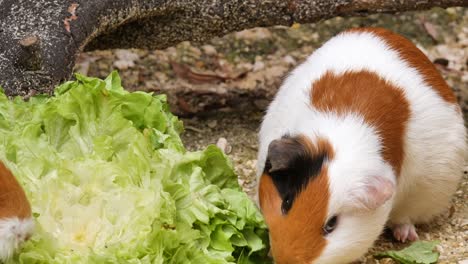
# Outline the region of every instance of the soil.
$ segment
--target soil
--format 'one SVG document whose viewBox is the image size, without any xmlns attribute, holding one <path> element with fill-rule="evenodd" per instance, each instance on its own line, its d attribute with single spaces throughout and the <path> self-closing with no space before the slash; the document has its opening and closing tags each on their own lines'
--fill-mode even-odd
<svg viewBox="0 0 468 264">
<path fill-rule="evenodd" d="M 229 153 L 239 177 L 239 182 L 250 196 L 255 196 L 255 169 L 257 146 L 257 132 L 265 109 L 286 73 L 303 60 L 326 40 L 346 28 L 358 26 L 383 26 L 404 35 L 418 45 L 436 65 L 455 92 L 467 120 L 468 112 L 468 8 L 441 9 L 437 8 L 429 11 L 404 13 L 395 15 L 383 14 L 360 18 L 336 18 L 311 25 L 294 25 L 290 27 L 257 28 L 227 35 L 204 44 L 183 43 L 165 50 L 123 50 L 97 51 L 82 54 L 76 67 L 76 71 L 93 76 L 104 77 L 113 69 L 119 70 L 125 87 L 129 90 L 155 91 L 168 94 L 173 111 L 182 115 L 186 130 L 182 137 L 189 150 L 200 150 L 222 138 L 227 140 Z M 468 263 L 468 181 L 467 166 L 460 186 L 454 197 L 452 206 L 447 212 L 428 224 L 417 227 L 421 240 L 438 240 L 442 243 L 436 248 L 441 254 L 439 263 Z M 374 260 L 373 253 L 391 249 L 398 249 L 408 246 L 394 241 L 388 234 L 384 234 L 366 256 L 361 259 L 359 263 L 395 263 L 389 259 Z M 231 102 L 221 102 L 218 94 L 241 94 L 240 98 Z M 186 97 L 179 98 L 173 91 L 185 90 L 194 91 L 193 100 L 187 101 Z"/>
</svg>

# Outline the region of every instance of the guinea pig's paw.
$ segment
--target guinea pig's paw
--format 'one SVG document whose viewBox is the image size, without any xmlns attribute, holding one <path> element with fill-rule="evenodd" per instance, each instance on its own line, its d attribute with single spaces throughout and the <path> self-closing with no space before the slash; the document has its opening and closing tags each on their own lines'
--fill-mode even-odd
<svg viewBox="0 0 468 264">
<path fill-rule="evenodd" d="M 410 241 L 414 241 L 418 239 L 418 234 L 417 234 L 415 226 L 412 224 L 397 224 L 399 225 L 395 225 L 392 229 L 394 238 L 399 241 L 405 243 L 403 242 Z"/>
<path fill-rule="evenodd" d="M 0 260 L 4 261 L 10 258 L 23 242 L 29 239 L 34 229 L 34 223 L 32 218 L 20 219 L 16 217 L 6 218 L 0 219 Z"/>
</svg>

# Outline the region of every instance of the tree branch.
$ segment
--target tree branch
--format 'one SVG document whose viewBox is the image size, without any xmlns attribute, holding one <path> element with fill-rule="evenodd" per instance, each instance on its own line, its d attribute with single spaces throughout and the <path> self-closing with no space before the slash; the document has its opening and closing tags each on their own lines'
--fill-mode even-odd
<svg viewBox="0 0 468 264">
<path fill-rule="evenodd" d="M 183 0 L 78 0 L 74 1 L 52 0 L 2 0 L 0 4 L 0 86 L 4 87 L 7 95 L 25 95 L 34 92 L 51 92 L 54 86 L 70 77 L 77 55 L 84 50 L 119 48 L 137 48 L 160 49 L 168 47 L 185 40 L 203 42 L 215 36 L 221 36 L 231 32 L 259 26 L 290 25 L 295 22 L 310 23 L 337 16 L 361 16 L 373 13 L 396 12 L 427 9 L 433 7 L 468 6 L 468 2 L 464 0 L 338 0 L 334 1 L 324 0 Z"/>
</svg>

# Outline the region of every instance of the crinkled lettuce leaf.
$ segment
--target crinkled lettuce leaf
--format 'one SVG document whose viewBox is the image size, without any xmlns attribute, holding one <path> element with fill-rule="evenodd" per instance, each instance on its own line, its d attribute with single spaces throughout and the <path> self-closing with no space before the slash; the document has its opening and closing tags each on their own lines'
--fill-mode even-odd
<svg viewBox="0 0 468 264">
<path fill-rule="evenodd" d="M 14 263 L 259 263 L 267 262 L 268 237 L 263 219 L 255 206 L 239 186 L 231 163 L 216 146 L 208 146 L 204 151 L 192 152 L 186 151 L 179 136 L 183 129 L 182 123 L 169 112 L 165 96 L 142 92 L 128 92 L 123 89 L 118 74 L 114 72 L 104 80 L 76 75 L 76 81 L 67 82 L 57 88 L 53 97 L 37 96 L 26 102 L 19 98 L 9 99 L 0 91 L 0 157 L 14 173 L 24 188 L 31 203 L 36 225 L 36 233 L 9 262 Z"/>
</svg>

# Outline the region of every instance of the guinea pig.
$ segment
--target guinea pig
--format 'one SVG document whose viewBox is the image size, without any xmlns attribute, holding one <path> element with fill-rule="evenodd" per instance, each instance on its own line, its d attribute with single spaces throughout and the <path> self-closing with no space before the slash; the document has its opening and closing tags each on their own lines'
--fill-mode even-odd
<svg viewBox="0 0 468 264">
<path fill-rule="evenodd" d="M 22 243 L 28 239 L 32 234 L 34 227 L 34 223 L 31 212 L 31 207 L 24 191 L 12 173 L 5 166 L 1 161 L 0 163 L 0 262 L 9 259 Z"/>
<path fill-rule="evenodd" d="M 257 172 L 258 180 L 258 203 L 269 229 L 272 255 L 276 263 L 307 263 L 324 264 L 350 263 L 365 254 L 382 232 L 385 226 L 391 228 L 396 239 L 403 242 L 419 239 L 414 225 L 426 222 L 446 210 L 462 176 L 466 146 L 466 133 L 463 116 L 455 96 L 429 59 L 410 41 L 401 36 L 381 28 L 358 28 L 342 32 L 325 43 L 289 74 L 269 106 L 260 128 Z"/>
</svg>

